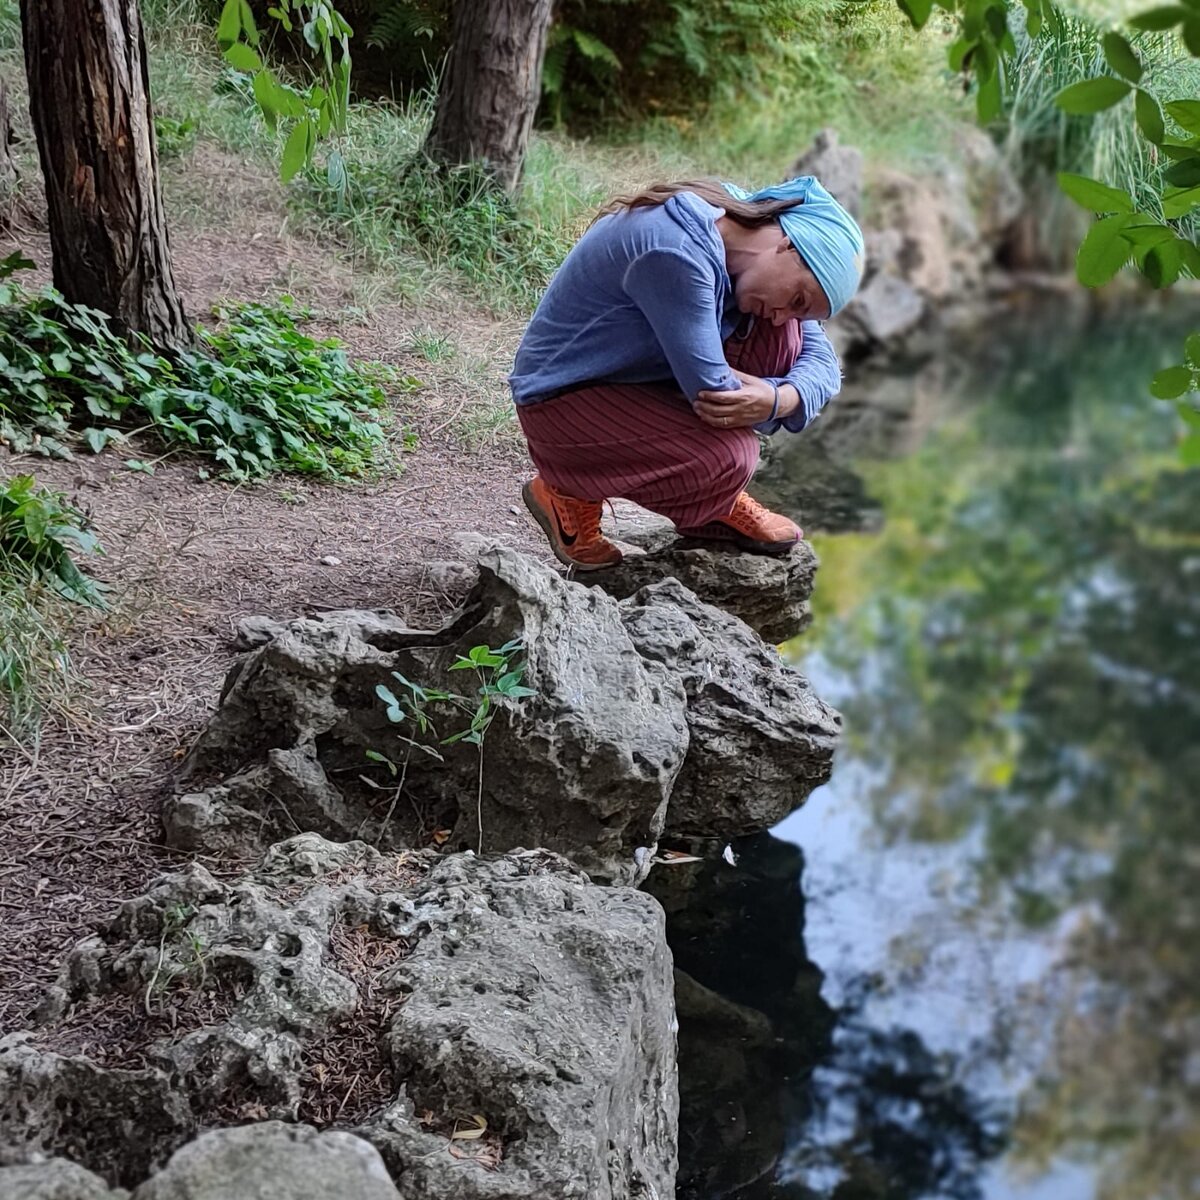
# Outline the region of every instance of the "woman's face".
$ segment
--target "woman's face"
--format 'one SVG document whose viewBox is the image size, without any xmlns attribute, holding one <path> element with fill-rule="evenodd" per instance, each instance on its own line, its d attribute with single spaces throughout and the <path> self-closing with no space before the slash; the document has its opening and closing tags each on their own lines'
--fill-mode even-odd
<svg viewBox="0 0 1200 1200">
<path fill-rule="evenodd" d="M 774 225 L 754 231 L 762 237 L 762 244 L 733 281 L 738 309 L 779 326 L 791 319 L 829 319 L 830 304 L 818 281 L 786 236 Z"/>
</svg>

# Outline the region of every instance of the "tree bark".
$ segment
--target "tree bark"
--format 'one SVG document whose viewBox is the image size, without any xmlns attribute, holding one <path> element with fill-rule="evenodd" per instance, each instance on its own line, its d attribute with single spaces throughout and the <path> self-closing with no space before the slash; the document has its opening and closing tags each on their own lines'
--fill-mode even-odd
<svg viewBox="0 0 1200 1200">
<path fill-rule="evenodd" d="M 10 121 L 7 87 L 0 79 L 0 229 L 7 230 L 12 223 L 16 208 L 19 189 L 19 175 L 12 154 L 13 133 Z"/>
<path fill-rule="evenodd" d="M 108 312 L 125 331 L 145 334 L 160 348 L 181 348 L 192 338 L 174 281 L 159 179 L 143 31 L 137 0 L 20 0 L 31 114 L 45 183 L 55 285 L 68 300 Z"/>
<path fill-rule="evenodd" d="M 451 49 L 440 88 L 434 119 L 425 149 L 432 159 L 452 165 L 479 163 L 507 193 L 517 189 L 540 92 L 541 71 L 553 0 L 456 0 Z"/>
</svg>

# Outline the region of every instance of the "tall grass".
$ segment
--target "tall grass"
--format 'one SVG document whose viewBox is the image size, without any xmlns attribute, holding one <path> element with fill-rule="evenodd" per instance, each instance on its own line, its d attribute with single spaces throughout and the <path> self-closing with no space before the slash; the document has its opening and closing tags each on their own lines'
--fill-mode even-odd
<svg viewBox="0 0 1200 1200">
<path fill-rule="evenodd" d="M 1045 29 L 1037 40 L 1018 35 L 1017 55 L 1009 72 L 1005 111 L 1008 125 L 1003 148 L 1018 177 L 1036 200 L 1040 213 L 1040 234 L 1044 246 L 1072 249 L 1084 217 L 1058 192 L 1053 180 L 1056 170 L 1086 175 L 1129 192 L 1142 210 L 1161 219 L 1161 164 L 1152 146 L 1137 132 L 1130 103 L 1124 102 L 1091 117 L 1068 116 L 1053 103 L 1059 90 L 1078 80 L 1109 73 L 1100 46 L 1101 27 L 1090 17 L 1063 14 L 1060 30 Z M 1197 96 L 1200 92 L 1200 62 L 1184 52 L 1172 34 L 1128 33 L 1145 69 L 1143 84 L 1163 100 Z M 1194 236 L 1197 222 L 1185 222 L 1186 231 Z"/>
</svg>

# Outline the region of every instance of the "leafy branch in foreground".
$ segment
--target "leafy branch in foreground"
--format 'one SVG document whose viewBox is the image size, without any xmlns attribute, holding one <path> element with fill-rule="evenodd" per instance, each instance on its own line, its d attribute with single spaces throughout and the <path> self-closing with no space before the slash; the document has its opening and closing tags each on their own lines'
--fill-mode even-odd
<svg viewBox="0 0 1200 1200">
<path fill-rule="evenodd" d="M 265 64 L 259 50 L 261 38 L 248 0 L 225 0 L 219 21 L 216 38 L 231 68 L 252 77 L 252 91 L 259 109 L 272 129 L 281 124 L 287 129 L 280 166 L 282 180 L 286 183 L 312 164 L 318 140 L 344 132 L 349 108 L 351 65 L 349 42 L 353 31 L 342 15 L 327 0 L 276 0 L 267 13 L 289 34 L 298 27 L 306 45 L 316 55 L 316 67 L 306 87 L 301 88 L 284 81 Z M 327 158 L 328 183 L 338 191 L 344 191 L 346 180 L 345 163 L 336 149 Z"/>
<path fill-rule="evenodd" d="M 1077 251 L 1076 274 L 1087 287 L 1101 287 L 1131 262 L 1155 289 L 1168 289 L 1184 276 L 1200 279 L 1200 247 L 1196 245 L 1194 215 L 1200 208 L 1200 97 L 1188 96 L 1162 102 L 1147 83 L 1143 61 L 1131 41 L 1117 30 L 1108 30 L 1099 38 L 1105 64 L 1112 73 L 1079 80 L 1059 90 L 1055 102 L 1063 112 L 1081 117 L 1094 115 L 1132 98 L 1131 118 L 1141 138 L 1150 144 L 1153 158 L 1170 164 L 1162 169 L 1155 199 L 1158 212 L 1150 212 L 1125 190 L 1080 175 L 1064 173 L 1058 179 L 1064 193 L 1097 216 Z M 1009 24 L 1009 9 L 1004 0 L 937 0 L 937 6 L 958 19 L 959 37 L 948 50 L 951 70 L 975 73 L 979 119 L 986 123 L 1000 115 L 1005 83 L 1005 63 L 1015 58 L 1016 46 Z M 1200 58 L 1200 0 L 1184 0 L 1176 4 L 1160 5 L 1129 18 L 1128 25 L 1137 32 L 1177 33 L 1180 43 L 1193 58 Z M 1164 399 L 1196 394 L 1200 383 L 1194 334 L 1183 363 L 1155 374 L 1150 391 Z M 1028 37 L 1036 38 L 1046 25 L 1060 28 L 1062 19 L 1050 0 L 1023 0 Z M 896 0 L 918 30 L 931 18 L 935 0 Z M 1179 411 L 1191 430 L 1183 446 L 1193 445 L 1195 405 L 1181 401 Z"/>
<path fill-rule="evenodd" d="M 379 364 L 352 364 L 338 341 L 312 338 L 299 327 L 308 314 L 285 297 L 278 305 L 242 304 L 218 310 L 221 326 L 198 334 L 206 353 L 183 352 L 171 360 L 157 353 L 143 340 L 128 341 L 115 332 L 104 313 L 71 303 L 51 288 L 32 295 L 0 276 L 0 442 L 17 451 L 67 457 L 73 428 L 94 453 L 111 443 L 124 444 L 133 432 L 152 432 L 172 451 L 185 450 L 213 459 L 225 477 L 245 481 L 280 469 L 336 478 L 364 473 L 386 451 L 386 437 L 379 419 L 386 407 L 385 385 L 411 389 L 417 382 Z"/>
</svg>

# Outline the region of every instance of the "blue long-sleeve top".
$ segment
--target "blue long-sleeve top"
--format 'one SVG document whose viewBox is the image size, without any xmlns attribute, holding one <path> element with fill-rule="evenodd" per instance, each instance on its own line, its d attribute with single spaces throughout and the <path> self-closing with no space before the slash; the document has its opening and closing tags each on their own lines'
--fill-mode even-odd
<svg viewBox="0 0 1200 1200">
<path fill-rule="evenodd" d="M 675 381 L 691 403 L 701 390 L 732 390 L 740 385 L 725 359 L 723 344 L 741 319 L 726 265 L 724 244 L 715 223 L 724 211 L 685 191 L 662 205 L 604 216 L 583 235 L 552 280 L 520 343 L 509 380 L 517 404 L 531 404 L 575 387 L 605 382 L 640 383 Z M 804 428 L 841 389 L 840 361 L 817 321 L 804 321 L 801 352 L 789 374 L 770 381 L 795 385 L 802 402 L 790 416 L 755 427 L 770 434 L 782 427 L 797 432 Z"/>
</svg>

